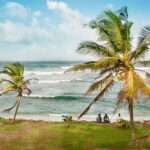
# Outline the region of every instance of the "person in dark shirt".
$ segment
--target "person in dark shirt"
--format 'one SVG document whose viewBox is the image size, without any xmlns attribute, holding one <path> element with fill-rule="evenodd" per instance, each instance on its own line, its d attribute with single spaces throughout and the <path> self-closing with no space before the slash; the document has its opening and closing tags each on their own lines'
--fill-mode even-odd
<svg viewBox="0 0 150 150">
<path fill-rule="evenodd" d="M 102 119 L 101 114 L 98 114 L 97 119 L 96 117 L 96 121 L 99 123 L 102 123 Z"/>
<path fill-rule="evenodd" d="M 105 114 L 103 119 L 104 123 L 109 123 L 109 121 L 110 123 L 109 118 L 107 114 Z"/>
</svg>

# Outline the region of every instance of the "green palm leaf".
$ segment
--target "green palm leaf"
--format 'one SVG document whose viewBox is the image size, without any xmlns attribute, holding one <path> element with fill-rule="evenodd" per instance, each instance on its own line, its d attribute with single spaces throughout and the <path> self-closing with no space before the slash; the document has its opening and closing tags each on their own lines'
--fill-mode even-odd
<svg viewBox="0 0 150 150">
<path fill-rule="evenodd" d="M 0 83 L 5 83 L 1 91 L 0 95 L 7 93 L 11 91 L 16 91 L 18 94 L 17 99 L 13 106 L 10 108 L 3 110 L 6 111 L 11 111 L 15 106 L 16 108 L 16 110 L 14 116 L 13 123 L 14 123 L 18 110 L 20 103 L 21 98 L 23 93 L 24 92 L 26 91 L 29 96 L 32 92 L 30 88 L 28 88 L 28 84 L 29 84 L 31 79 L 25 80 L 24 79 L 24 75 L 23 77 L 24 71 L 24 66 L 22 64 L 18 63 L 13 63 L 15 64 L 7 64 L 5 65 L 3 70 L 1 71 L 0 72 L 0 73 L 5 75 L 7 77 L 5 78 L 0 78 Z"/>
<path fill-rule="evenodd" d="M 79 52 L 85 54 L 92 54 L 100 56 L 111 56 L 109 57 L 114 56 L 115 56 L 114 52 L 103 46 L 96 43 L 92 41 L 83 41 L 85 42 L 81 42 L 77 50 Z"/>
<path fill-rule="evenodd" d="M 149 50 L 148 45 L 150 45 L 150 26 L 146 26 L 141 30 L 138 40 L 137 48 L 131 53 L 131 59 L 138 60 L 136 59 L 143 58 L 148 51 Z"/>
</svg>

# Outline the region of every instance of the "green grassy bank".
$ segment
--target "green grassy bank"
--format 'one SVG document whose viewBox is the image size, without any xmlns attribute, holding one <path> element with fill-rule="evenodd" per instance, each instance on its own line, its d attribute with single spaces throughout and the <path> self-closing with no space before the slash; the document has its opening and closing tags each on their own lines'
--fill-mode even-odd
<svg viewBox="0 0 150 150">
<path fill-rule="evenodd" d="M 16 121 L 16 125 L 12 125 L 10 120 L 0 119 L 0 150 L 100 150 L 104 148 L 109 149 L 150 149 L 150 139 L 146 137 L 146 138 L 140 140 L 134 145 L 130 143 L 130 129 L 123 129 L 118 127 L 114 124 L 99 124 L 91 122 L 73 122 L 69 124 L 69 128 L 66 123 L 61 122 L 51 123 L 53 122 L 35 121 Z M 150 125 L 146 124 L 136 123 L 136 135 L 139 137 L 145 135 L 150 135 Z"/>
</svg>

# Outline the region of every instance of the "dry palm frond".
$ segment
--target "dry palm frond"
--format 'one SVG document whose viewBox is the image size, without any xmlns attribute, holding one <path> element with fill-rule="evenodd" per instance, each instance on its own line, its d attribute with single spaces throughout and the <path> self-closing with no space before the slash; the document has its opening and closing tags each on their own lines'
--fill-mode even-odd
<svg viewBox="0 0 150 150">
<path fill-rule="evenodd" d="M 112 79 L 112 73 L 111 73 L 104 78 L 98 81 L 97 81 L 91 85 L 85 93 L 84 96 L 87 96 L 88 95 L 99 88 L 103 86 L 104 83 L 105 85 L 108 81 L 108 80 Z"/>
<path fill-rule="evenodd" d="M 86 108 L 80 115 L 78 118 L 79 119 L 85 114 L 86 114 L 92 105 L 93 104 L 97 102 L 104 94 L 108 92 L 108 90 L 112 87 L 114 82 L 112 78 L 105 86 L 106 87 L 103 87 L 99 94 L 94 98 L 94 99 Z"/>
<path fill-rule="evenodd" d="M 18 101 L 18 99 L 17 99 L 13 106 L 9 108 L 4 110 L 3 112 L 9 112 L 17 105 Z"/>
<path fill-rule="evenodd" d="M 95 67 L 95 66 L 97 62 L 95 61 L 90 61 L 92 62 L 87 62 L 82 64 L 78 64 L 70 68 L 66 71 L 65 70 L 65 74 L 66 72 L 77 71 L 83 71 L 87 70 L 96 71 L 99 69 Z"/>
<path fill-rule="evenodd" d="M 135 63 L 140 64 L 144 66 L 149 66 L 150 64 L 150 60 L 147 60 L 143 61 L 139 61 Z"/>
</svg>

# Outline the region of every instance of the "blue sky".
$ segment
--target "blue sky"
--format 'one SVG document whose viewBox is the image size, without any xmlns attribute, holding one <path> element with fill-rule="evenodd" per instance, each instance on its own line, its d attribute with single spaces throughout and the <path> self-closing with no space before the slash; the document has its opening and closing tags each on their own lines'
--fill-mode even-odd
<svg viewBox="0 0 150 150">
<path fill-rule="evenodd" d="M 80 55 L 75 52 L 79 42 L 85 40 L 92 40 L 96 41 L 97 37 L 96 32 L 86 27 L 83 28 L 83 24 L 88 22 L 93 19 L 94 19 L 106 9 L 111 9 L 116 10 L 124 6 L 128 6 L 129 15 L 129 19 L 133 21 L 134 23 L 132 31 L 132 35 L 136 37 L 138 34 L 142 26 L 150 24 L 150 0 L 85 0 L 56 0 L 16 0 L 12 1 L 8 0 L 0 0 L 0 60 L 16 60 L 14 61 L 31 60 L 83 60 L 92 59 L 92 57 Z M 133 39 L 133 44 L 135 44 L 137 40 Z"/>
</svg>

